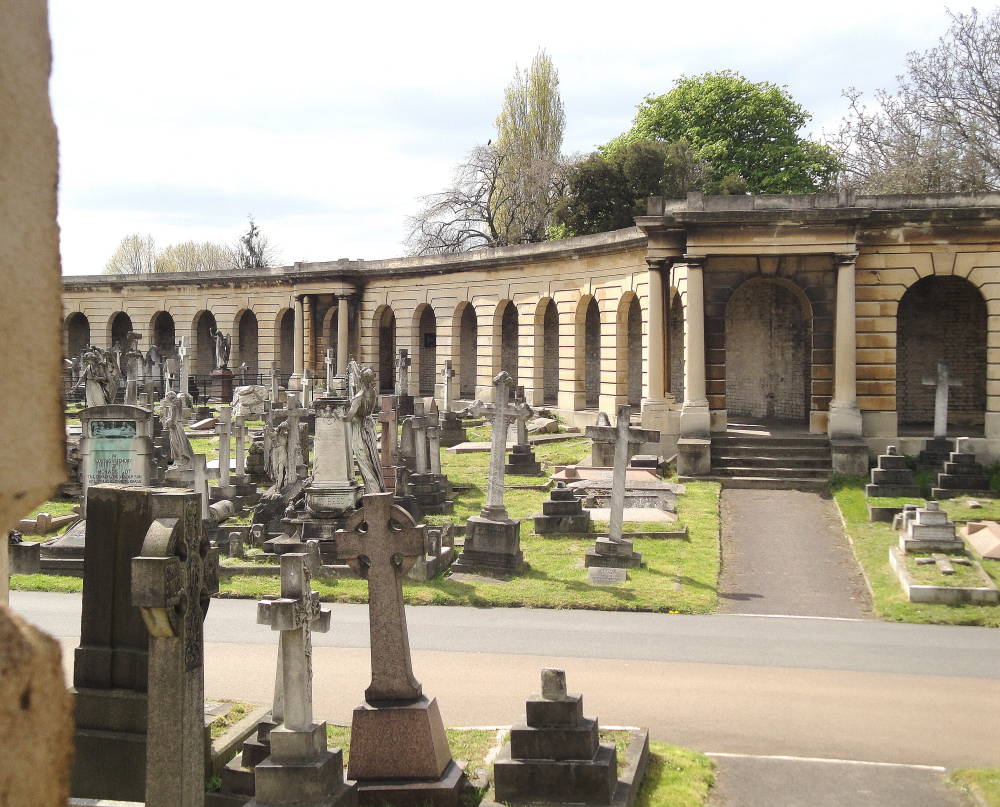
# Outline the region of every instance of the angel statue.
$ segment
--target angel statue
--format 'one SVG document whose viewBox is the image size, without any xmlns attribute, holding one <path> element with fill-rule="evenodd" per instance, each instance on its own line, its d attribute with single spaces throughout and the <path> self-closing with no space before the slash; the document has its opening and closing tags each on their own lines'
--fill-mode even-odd
<svg viewBox="0 0 1000 807">
<path fill-rule="evenodd" d="M 216 369 L 222 369 L 227 368 L 230 354 L 231 344 L 231 336 L 223 333 L 213 327 L 209 332 L 209 336 L 215 341 L 215 351 Z"/>
<path fill-rule="evenodd" d="M 192 468 L 194 452 L 190 442 L 184 431 L 183 416 L 183 404 L 177 393 L 172 389 L 167 391 L 162 400 L 160 418 L 162 427 L 168 436 L 172 462 L 170 469 L 188 470 Z"/>
<path fill-rule="evenodd" d="M 349 406 L 346 417 L 351 421 L 353 455 L 364 482 L 365 494 L 385 492 L 384 481 L 382 476 L 379 452 L 374 423 L 374 416 L 378 409 L 378 397 L 374 372 L 369 368 L 360 366 L 356 361 L 351 360 L 347 365 Z"/>
<path fill-rule="evenodd" d="M 117 366 L 111 354 L 95 346 L 90 346 L 81 354 L 81 369 L 79 377 L 74 389 L 82 384 L 85 385 L 87 407 L 102 406 L 114 403 L 120 384 L 121 376 Z"/>
</svg>

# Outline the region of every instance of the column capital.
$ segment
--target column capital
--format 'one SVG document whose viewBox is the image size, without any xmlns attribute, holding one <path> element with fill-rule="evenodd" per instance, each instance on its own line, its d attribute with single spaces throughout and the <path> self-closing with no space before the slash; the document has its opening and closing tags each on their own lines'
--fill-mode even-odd
<svg viewBox="0 0 1000 807">
<path fill-rule="evenodd" d="M 688 253 L 683 256 L 683 263 L 696 268 L 704 268 L 704 264 L 707 259 L 707 255 L 693 254 Z"/>
<path fill-rule="evenodd" d="M 835 262 L 838 266 L 844 266 L 848 264 L 855 264 L 859 253 L 855 252 L 848 252 L 834 253 L 833 257 Z"/>
<path fill-rule="evenodd" d="M 650 270 L 668 270 L 676 260 L 675 258 L 667 257 L 653 257 L 647 256 L 645 259 L 647 266 Z"/>
</svg>

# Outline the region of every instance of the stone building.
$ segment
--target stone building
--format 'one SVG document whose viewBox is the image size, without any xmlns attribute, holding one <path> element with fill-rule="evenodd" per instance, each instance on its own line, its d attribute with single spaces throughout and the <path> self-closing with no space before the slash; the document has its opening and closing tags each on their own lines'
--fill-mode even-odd
<svg viewBox="0 0 1000 807">
<path fill-rule="evenodd" d="M 64 348 L 71 355 L 86 343 L 108 346 L 133 328 L 167 351 L 184 334 L 192 348 L 195 374 L 212 370 L 211 327 L 233 334 L 231 367 L 246 362 L 251 371 L 278 367 L 294 388 L 307 368 L 321 374 L 327 347 L 375 367 L 382 390 L 392 390 L 398 349 L 410 351 L 413 393 L 440 396 L 440 369 L 448 358 L 456 370 L 457 393 L 464 399 L 488 396 L 490 377 L 504 368 L 523 385 L 531 405 L 549 407 L 582 425 L 626 402 L 641 407 L 643 426 L 661 430 L 667 456 L 678 450 L 682 472 L 707 473 L 710 439 L 736 420 L 778 421 L 831 437 L 835 467 L 850 470 L 892 441 L 911 454 L 930 435 L 935 389 L 923 382 L 943 359 L 964 385 L 951 390 L 950 422 L 955 433 L 973 436 L 975 449 L 989 461 L 1000 457 L 1000 195 L 860 196 L 842 194 L 708 197 L 690 193 L 685 200 L 653 200 L 633 228 L 560 241 L 455 255 L 368 261 L 311 262 L 255 272 L 185 275 L 64 277 Z"/>
</svg>

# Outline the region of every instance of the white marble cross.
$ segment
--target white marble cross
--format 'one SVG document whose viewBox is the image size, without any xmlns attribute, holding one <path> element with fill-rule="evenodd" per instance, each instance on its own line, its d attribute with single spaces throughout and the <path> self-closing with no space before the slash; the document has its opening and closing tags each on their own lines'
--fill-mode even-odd
<svg viewBox="0 0 1000 807">
<path fill-rule="evenodd" d="M 219 468 L 220 488 L 228 488 L 230 483 L 230 438 L 232 430 L 231 406 L 223 405 L 219 410 L 216 433 L 219 437 Z"/>
<path fill-rule="evenodd" d="M 626 488 L 626 478 L 629 455 L 629 444 L 655 443 L 660 441 L 659 431 L 630 427 L 631 405 L 623 404 L 618 407 L 618 417 L 616 426 L 589 426 L 586 430 L 586 436 L 592 438 L 610 438 L 609 432 L 614 435 L 615 452 L 610 502 L 609 529 L 609 539 L 616 542 L 622 542 L 624 504 Z"/>
<path fill-rule="evenodd" d="M 426 417 L 427 421 L 427 426 L 426 430 L 429 456 L 430 462 L 430 473 L 436 476 L 441 476 L 440 437 L 440 416 L 436 401 L 432 401 L 429 412 Z"/>
<path fill-rule="evenodd" d="M 408 418 L 413 430 L 413 434 L 415 453 L 415 469 L 417 474 L 425 474 L 429 472 L 429 465 L 427 431 L 427 419 L 424 413 L 423 400 L 414 400 L 414 414 Z"/>
<path fill-rule="evenodd" d="M 188 376 L 189 372 L 188 361 L 189 352 L 187 346 L 187 336 L 182 336 L 177 349 L 178 361 L 178 393 L 184 395 L 188 394 Z"/>
<path fill-rule="evenodd" d="M 442 376 L 443 396 L 443 411 L 448 412 L 453 411 L 453 399 L 452 380 L 455 375 L 451 360 L 445 360 L 444 365 L 441 372 Z"/>
<path fill-rule="evenodd" d="M 336 357 L 334 349 L 327 349 L 324 360 L 326 367 L 326 383 L 327 395 L 333 388 L 333 379 L 336 373 Z"/>
<path fill-rule="evenodd" d="M 362 509 L 350 517 L 344 529 L 336 532 L 338 558 L 347 562 L 355 573 L 368 580 L 372 681 L 365 693 L 365 701 L 411 701 L 422 696 L 422 687 L 413 675 L 405 612 L 402 595 L 402 579 L 425 551 L 424 528 L 416 525 L 408 512 L 393 504 L 393 493 L 376 493 L 362 496 Z"/>
<path fill-rule="evenodd" d="M 273 408 L 278 405 L 280 383 L 279 381 L 278 362 L 273 362 L 271 367 L 270 380 L 270 398 Z"/>
<path fill-rule="evenodd" d="M 492 440 L 489 464 L 486 502 L 481 512 L 482 517 L 491 520 L 504 520 L 508 518 L 503 499 L 505 455 L 508 427 L 512 419 L 520 417 L 530 417 L 534 414 L 530 406 L 525 402 L 510 404 L 509 398 L 514 382 L 506 371 L 502 371 L 493 379 L 494 395 L 494 402 L 488 405 L 477 400 L 469 407 L 469 411 L 475 414 L 491 415 L 493 419 L 492 430 Z"/>
<path fill-rule="evenodd" d="M 210 492 L 208 475 L 207 470 L 207 459 L 205 454 L 195 454 L 193 458 L 193 490 L 201 497 L 201 517 L 203 521 L 209 519 L 209 506 Z"/>
<path fill-rule="evenodd" d="M 258 601 L 257 623 L 269 625 L 272 630 L 281 632 L 280 659 L 282 690 L 282 725 L 290 731 L 310 732 L 313 728 L 312 688 L 312 655 L 311 632 L 328 632 L 330 625 L 330 611 L 321 607 L 318 592 L 312 590 L 309 557 L 306 553 L 287 553 L 280 556 L 281 594 L 279 598 Z"/>
<path fill-rule="evenodd" d="M 405 396 L 409 395 L 409 378 L 408 374 L 412 361 L 406 349 L 400 349 L 397 364 L 397 373 L 396 394 L 399 396 Z"/>
<path fill-rule="evenodd" d="M 950 378 L 947 362 L 937 361 L 937 377 L 929 376 L 923 378 L 922 385 L 936 386 L 933 435 L 935 439 L 946 438 L 949 400 L 949 387 L 958 387 L 963 386 L 963 381 Z"/>
<path fill-rule="evenodd" d="M 246 454 L 245 449 L 246 429 L 244 416 L 236 417 L 235 426 L 236 443 L 235 446 L 235 475 L 239 483 L 244 483 L 246 474 L 245 467 Z"/>
</svg>

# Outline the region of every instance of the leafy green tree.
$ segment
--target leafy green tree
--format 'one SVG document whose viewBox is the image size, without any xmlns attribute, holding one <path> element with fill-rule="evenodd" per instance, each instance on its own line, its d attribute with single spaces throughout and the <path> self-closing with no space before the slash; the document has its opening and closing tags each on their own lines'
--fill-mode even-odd
<svg viewBox="0 0 1000 807">
<path fill-rule="evenodd" d="M 233 255 L 233 267 L 240 270 L 267 268 L 273 264 L 274 260 L 273 250 L 266 236 L 262 234 L 251 214 L 247 232 L 238 238 Z"/>
<path fill-rule="evenodd" d="M 833 150 L 827 146 L 802 138 L 798 133 L 810 119 L 809 113 L 793 99 L 786 89 L 767 82 L 753 82 L 732 70 L 693 76 L 682 76 L 667 94 L 648 97 L 640 104 L 632 127 L 601 150 L 610 158 L 630 144 L 645 140 L 688 143 L 695 159 L 703 162 L 710 168 L 703 189 L 711 193 L 743 187 L 749 193 L 793 193 L 810 192 L 830 186 L 840 165 Z"/>
</svg>

